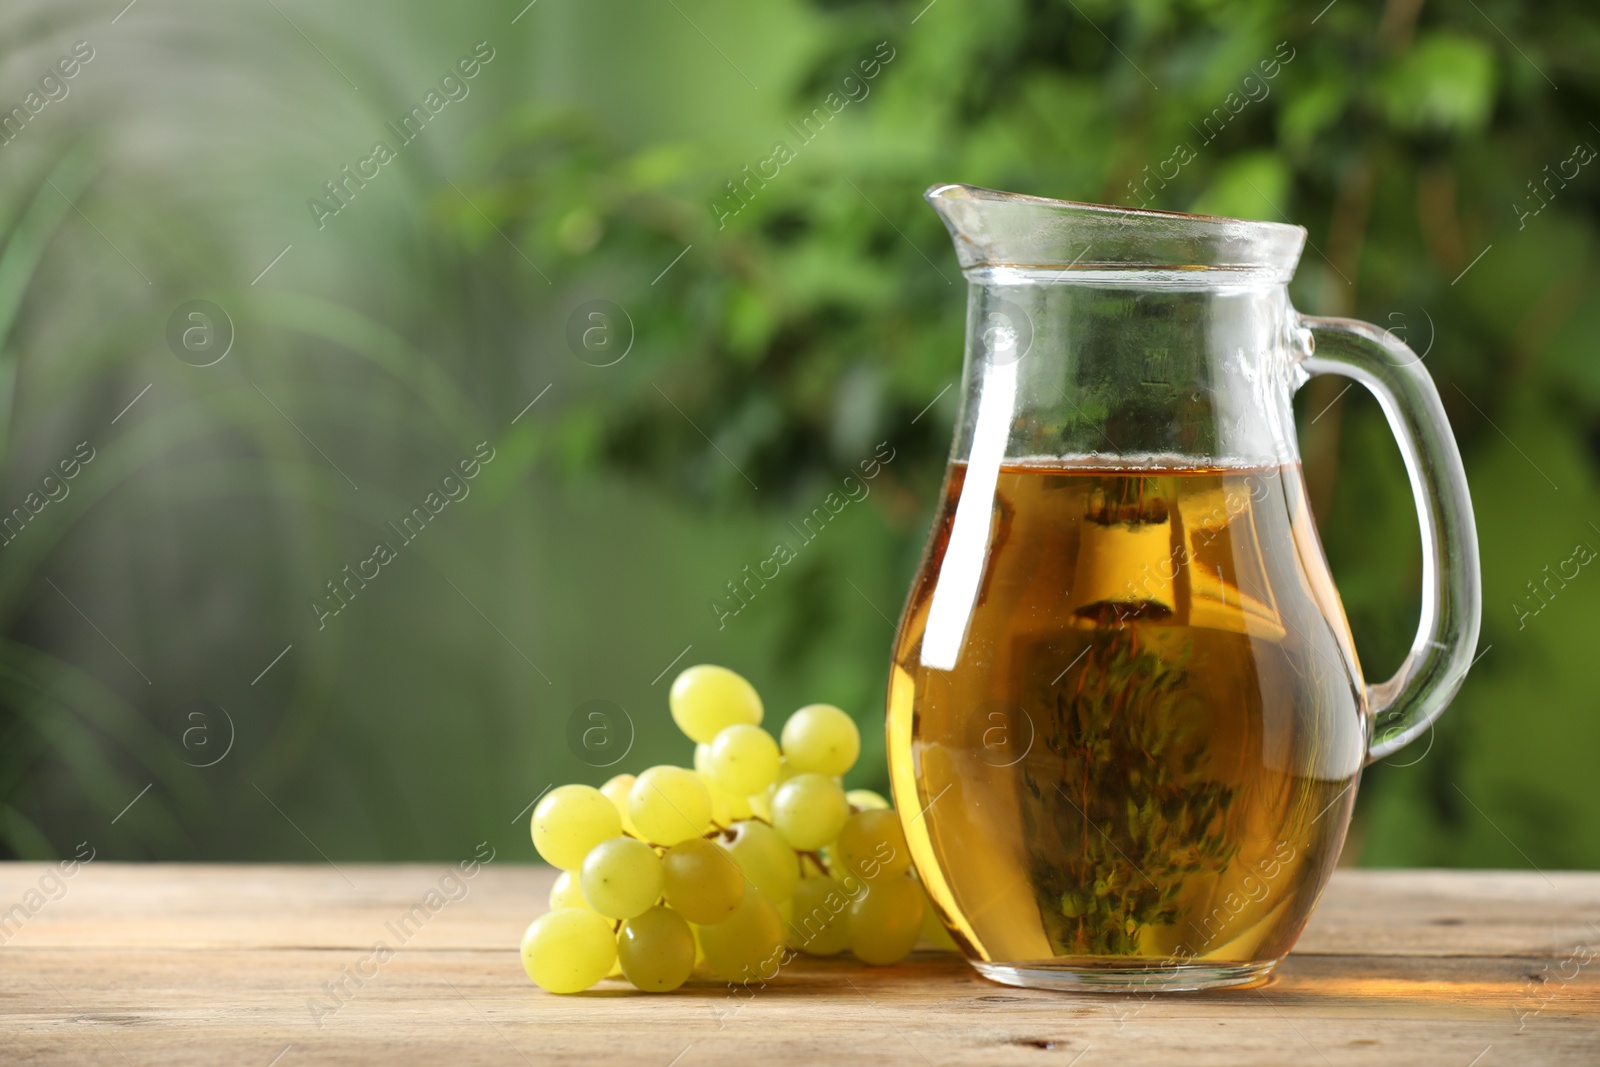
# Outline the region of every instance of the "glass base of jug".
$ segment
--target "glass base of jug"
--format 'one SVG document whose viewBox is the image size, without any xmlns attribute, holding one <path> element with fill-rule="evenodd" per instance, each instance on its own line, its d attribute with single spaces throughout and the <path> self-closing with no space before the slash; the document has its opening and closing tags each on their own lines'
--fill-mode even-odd
<svg viewBox="0 0 1600 1067">
<path fill-rule="evenodd" d="M 974 966 L 984 977 L 1001 984 L 1018 987 L 1076 992 L 1128 993 L 1133 992 L 1176 992 L 1253 986 L 1266 982 L 1278 960 L 1232 965 L 1192 963 L 1162 965 L 1160 961 L 1145 963 L 1081 965 L 1067 963 L 1017 964 L 974 962 Z"/>
</svg>

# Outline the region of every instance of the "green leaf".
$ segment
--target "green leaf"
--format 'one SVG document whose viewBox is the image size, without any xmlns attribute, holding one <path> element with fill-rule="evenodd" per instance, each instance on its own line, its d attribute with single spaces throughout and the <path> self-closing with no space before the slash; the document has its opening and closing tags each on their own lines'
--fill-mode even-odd
<svg viewBox="0 0 1600 1067">
<path fill-rule="evenodd" d="M 1381 82 L 1379 96 L 1390 121 L 1399 128 L 1409 130 L 1441 129 L 1451 131 L 1474 131 L 1486 125 L 1495 101 L 1496 81 L 1494 54 L 1488 45 L 1475 38 L 1441 32 L 1422 37 Z"/>
<path fill-rule="evenodd" d="M 1279 138 L 1284 147 L 1297 155 L 1308 150 L 1324 132 L 1334 125 L 1345 111 L 1350 101 L 1350 86 L 1342 74 L 1332 74 L 1324 81 L 1316 82 L 1287 96 L 1281 110 L 1278 125 Z"/>
</svg>

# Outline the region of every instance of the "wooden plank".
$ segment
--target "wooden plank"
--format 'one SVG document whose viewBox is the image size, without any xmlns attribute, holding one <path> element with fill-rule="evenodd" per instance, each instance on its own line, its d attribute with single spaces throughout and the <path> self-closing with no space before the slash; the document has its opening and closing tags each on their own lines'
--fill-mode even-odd
<svg viewBox="0 0 1600 1067">
<path fill-rule="evenodd" d="M 1579 966 L 1569 955 L 1578 944 L 1600 953 L 1600 874 L 1339 871 L 1300 948 L 1263 990 L 1151 997 L 1055 994 L 993 986 L 955 957 L 921 951 L 902 965 L 873 969 L 843 960 L 801 960 L 749 997 L 707 979 L 665 996 L 645 996 L 615 981 L 573 998 L 538 992 L 520 971 L 515 946 L 521 930 L 543 907 L 550 871 L 493 863 L 472 879 L 446 883 L 442 866 L 253 867 L 94 864 L 85 866 L 0 947 L 0 1059 L 6 1063 L 203 1064 L 296 1064 L 612 1062 L 682 1067 L 723 1061 L 998 1064 L 1185 1063 L 1437 1064 L 1594 1063 L 1600 1056 L 1600 962 Z M 0 864 L 0 916 L 46 873 L 42 865 Z M 372 944 L 382 937 L 399 950 L 382 966 L 362 965 Z M 326 984 L 344 981 L 348 999 L 334 998 Z"/>
<path fill-rule="evenodd" d="M 1600 944 L 1600 875 L 1586 872 L 1528 873 L 1524 872 L 1402 871 L 1339 869 L 1298 946 L 1298 952 L 1361 953 L 1379 948 L 1386 953 L 1535 955 L 1563 953 L 1577 944 Z"/>
</svg>

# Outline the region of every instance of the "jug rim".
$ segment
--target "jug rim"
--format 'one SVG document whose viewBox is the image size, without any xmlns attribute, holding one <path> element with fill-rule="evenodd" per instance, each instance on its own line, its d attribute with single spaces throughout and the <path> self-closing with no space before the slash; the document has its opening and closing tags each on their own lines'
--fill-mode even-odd
<svg viewBox="0 0 1600 1067">
<path fill-rule="evenodd" d="M 1308 235 L 1304 227 L 1294 224 L 1065 200 L 1003 191 L 961 183 L 941 183 L 928 188 L 923 197 L 941 217 L 952 237 L 964 272 L 1003 268 L 1007 274 L 1049 270 L 1053 281 L 1094 280 L 1112 274 L 1138 273 L 1149 279 L 1168 272 L 1181 272 L 1191 284 L 1203 284 L 1206 271 L 1224 272 L 1228 285 L 1244 280 L 1285 283 L 1292 277 Z"/>
</svg>

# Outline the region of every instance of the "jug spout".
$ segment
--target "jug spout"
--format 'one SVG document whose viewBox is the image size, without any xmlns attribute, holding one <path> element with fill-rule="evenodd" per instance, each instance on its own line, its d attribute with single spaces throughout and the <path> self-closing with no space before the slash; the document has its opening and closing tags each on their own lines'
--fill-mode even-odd
<svg viewBox="0 0 1600 1067">
<path fill-rule="evenodd" d="M 1004 192 L 961 184 L 931 186 L 924 196 L 949 229 L 963 271 L 1001 268 L 1054 271 L 1065 281 L 1075 276 L 1070 272 L 1211 270 L 1246 273 L 1256 280 L 1284 283 L 1292 276 L 1307 234 L 1303 228 L 1291 225 L 1073 202 Z"/>
</svg>

